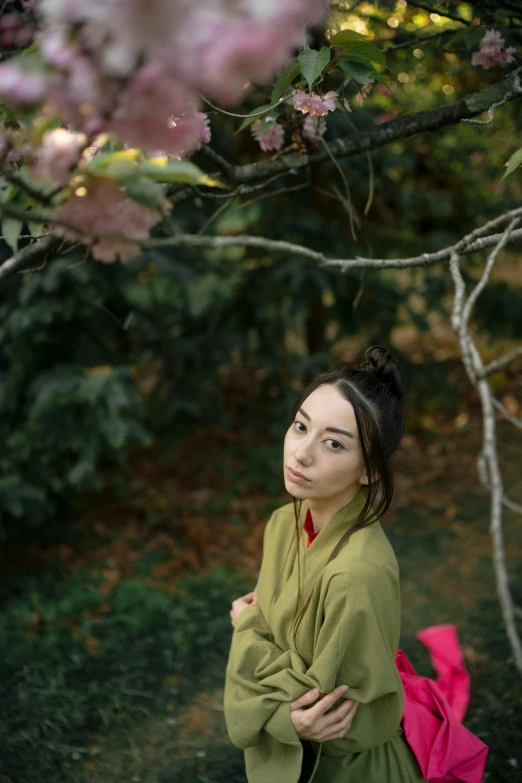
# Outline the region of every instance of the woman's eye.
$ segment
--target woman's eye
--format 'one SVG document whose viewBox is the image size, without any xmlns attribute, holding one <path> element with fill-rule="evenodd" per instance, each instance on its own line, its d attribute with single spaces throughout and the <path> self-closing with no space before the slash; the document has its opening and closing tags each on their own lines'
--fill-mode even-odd
<svg viewBox="0 0 522 783">
<path fill-rule="evenodd" d="M 344 449 L 344 447 L 342 443 L 336 440 L 332 439 L 328 439 L 327 442 L 329 442 L 331 445 L 332 450 L 336 450 L 339 451 Z"/>
<path fill-rule="evenodd" d="M 294 428 L 297 429 L 298 432 L 302 432 L 306 431 L 306 429 L 305 425 L 301 422 L 297 420 L 295 420 L 294 423 Z"/>
</svg>

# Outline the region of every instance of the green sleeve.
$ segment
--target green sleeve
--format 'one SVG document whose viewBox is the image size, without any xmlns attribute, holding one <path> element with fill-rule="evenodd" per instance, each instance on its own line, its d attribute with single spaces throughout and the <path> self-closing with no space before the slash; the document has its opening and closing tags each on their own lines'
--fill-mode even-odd
<svg viewBox="0 0 522 783">
<path fill-rule="evenodd" d="M 259 744 L 261 731 L 265 730 L 281 742 L 296 744 L 299 740 L 290 718 L 290 702 L 317 685 L 306 678 L 306 663 L 293 651 L 282 651 L 275 643 L 258 604 L 252 604 L 243 610 L 237 620 L 232 639 L 226 671 L 224 698 L 225 718 L 230 739 L 238 747 L 243 749 Z"/>
<path fill-rule="evenodd" d="M 239 616 L 234 630 L 226 673 L 224 700 L 225 716 L 230 738 L 236 746 L 246 749 L 263 740 L 263 730 L 282 743 L 297 744 L 299 740 L 290 718 L 290 703 L 309 690 L 317 688 L 326 694 L 342 683 L 350 686 L 344 697 L 362 702 L 344 742 L 348 740 L 350 745 L 346 752 L 360 751 L 390 739 L 398 728 L 402 714 L 400 680 L 394 662 L 395 651 L 390 649 L 385 632 L 386 599 L 383 604 L 379 597 L 379 588 L 389 588 L 385 583 L 372 585 L 372 580 L 379 582 L 379 576 L 356 565 L 348 574 L 336 575 L 330 580 L 324 606 L 324 620 L 318 635 L 312 663 L 310 667 L 292 650 L 282 651 L 275 645 L 258 604 L 250 605 Z"/>
</svg>

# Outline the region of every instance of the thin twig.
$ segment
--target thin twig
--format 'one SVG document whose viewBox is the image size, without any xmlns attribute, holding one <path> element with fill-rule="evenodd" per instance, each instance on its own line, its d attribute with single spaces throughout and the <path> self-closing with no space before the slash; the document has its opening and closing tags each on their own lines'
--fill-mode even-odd
<svg viewBox="0 0 522 783">
<path fill-rule="evenodd" d="M 485 375 L 490 374 L 498 371 L 517 358 L 522 356 L 522 347 L 519 347 L 499 359 L 493 361 L 484 366 L 483 373 Z"/>
<path fill-rule="evenodd" d="M 522 95 L 522 87 L 520 81 L 520 74 L 522 68 L 518 68 L 509 75 L 513 77 L 513 89 L 505 94 L 502 99 L 493 103 L 487 110 L 488 116 L 488 120 L 480 120 L 468 118 L 462 118 L 460 122 L 476 125 L 490 125 L 494 120 L 494 111 L 498 108 L 514 98 L 517 95 Z"/>
<path fill-rule="evenodd" d="M 492 400 L 494 406 L 501 414 L 504 418 L 512 424 L 519 429 L 522 429 L 522 421 L 509 413 L 504 406 L 497 398 L 493 397 Z"/>
<path fill-rule="evenodd" d="M 448 10 L 444 11 L 437 8 L 434 8 L 418 1 L 419 0 L 407 0 L 408 5 L 420 8 L 427 11 L 431 14 L 436 14 L 439 16 L 448 18 L 461 23 L 467 26 L 469 26 L 473 23 L 456 14 L 454 14 Z"/>
</svg>

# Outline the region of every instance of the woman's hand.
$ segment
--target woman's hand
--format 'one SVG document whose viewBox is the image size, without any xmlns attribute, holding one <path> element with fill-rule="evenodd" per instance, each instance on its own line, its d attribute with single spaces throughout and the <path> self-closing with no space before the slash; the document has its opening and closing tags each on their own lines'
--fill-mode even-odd
<svg viewBox="0 0 522 783">
<path fill-rule="evenodd" d="M 231 621 L 233 626 L 235 626 L 235 623 L 241 612 L 249 605 L 258 603 L 257 598 L 256 590 L 255 590 L 239 598 L 232 602 L 232 608 L 229 613 L 231 617 Z"/>
<path fill-rule="evenodd" d="M 321 693 L 315 689 L 304 694 L 290 705 L 290 716 L 298 737 L 320 742 L 344 737 L 350 727 L 360 702 L 344 698 L 340 706 L 328 713 L 327 712 L 346 691 L 349 686 L 341 685 L 321 698 Z M 312 703 L 312 707 L 305 708 Z"/>
</svg>

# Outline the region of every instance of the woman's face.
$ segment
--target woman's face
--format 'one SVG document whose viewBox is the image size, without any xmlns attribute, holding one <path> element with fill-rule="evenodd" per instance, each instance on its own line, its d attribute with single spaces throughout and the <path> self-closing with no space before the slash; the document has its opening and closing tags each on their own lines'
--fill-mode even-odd
<svg viewBox="0 0 522 783">
<path fill-rule="evenodd" d="M 286 490 L 296 498 L 324 500 L 355 494 L 358 484 L 368 484 L 353 407 L 334 385 L 324 384 L 316 389 L 306 398 L 286 434 L 284 444 L 284 478 Z M 305 478 L 300 478 L 294 471 Z"/>
</svg>

